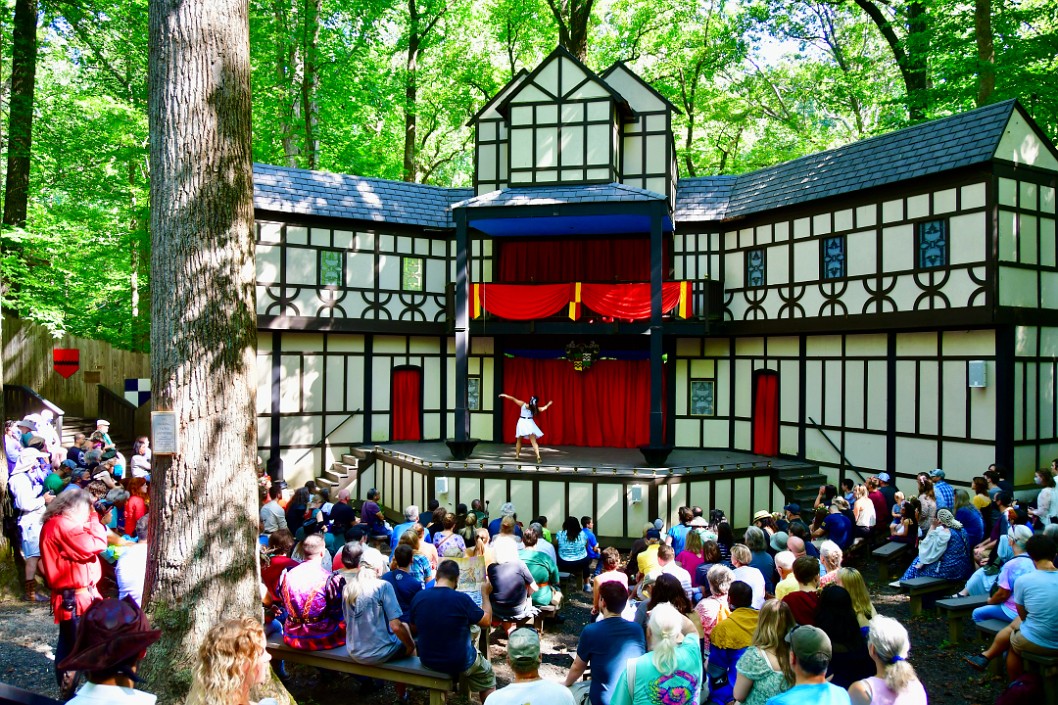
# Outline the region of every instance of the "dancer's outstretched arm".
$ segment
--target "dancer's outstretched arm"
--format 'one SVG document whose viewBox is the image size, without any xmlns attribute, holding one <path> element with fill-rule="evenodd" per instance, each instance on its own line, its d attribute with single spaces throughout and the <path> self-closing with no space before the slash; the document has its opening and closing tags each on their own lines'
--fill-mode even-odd
<svg viewBox="0 0 1058 705">
<path fill-rule="evenodd" d="M 515 403 L 519 408 L 525 404 L 525 402 L 505 393 L 498 394 L 499 398 L 507 399 Z"/>
</svg>

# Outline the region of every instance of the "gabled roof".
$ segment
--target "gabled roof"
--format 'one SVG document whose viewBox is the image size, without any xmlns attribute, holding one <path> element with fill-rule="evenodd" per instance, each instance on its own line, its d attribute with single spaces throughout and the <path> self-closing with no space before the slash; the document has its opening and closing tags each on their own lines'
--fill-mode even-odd
<svg viewBox="0 0 1058 705">
<path fill-rule="evenodd" d="M 517 88 L 509 93 L 496 107 L 497 111 L 506 116 L 509 115 L 509 108 L 513 98 L 526 86 L 530 85 L 539 74 L 552 62 L 561 58 L 565 58 L 572 62 L 587 75 L 589 80 L 595 83 L 611 96 L 623 113 L 629 116 L 635 115 L 625 99 L 594 72 L 564 47 L 559 45 L 530 73 L 520 82 Z"/>
<path fill-rule="evenodd" d="M 628 202 L 665 201 L 665 196 L 649 190 L 613 182 L 604 184 L 585 184 L 505 188 L 458 202 L 452 204 L 452 208 L 534 206 L 605 202 L 609 203 Z"/>
<path fill-rule="evenodd" d="M 677 222 L 712 220 L 722 211 L 722 218 L 733 218 L 872 188 L 988 162 L 992 159 L 1007 124 L 1016 107 L 1016 101 L 1008 100 L 960 114 L 931 121 L 736 177 L 734 185 L 708 177 L 697 179 L 681 179 L 677 188 Z M 721 211 L 718 204 L 726 189 L 728 197 L 726 210 Z"/>
<path fill-rule="evenodd" d="M 466 124 L 470 125 L 476 122 L 491 108 L 495 106 L 504 99 L 508 93 L 512 92 L 512 89 L 521 83 L 529 73 L 526 69 L 521 68 L 512 79 L 469 119 Z"/>
<path fill-rule="evenodd" d="M 454 227 L 451 211 L 452 203 L 473 196 L 473 189 L 458 189 L 374 178 L 369 178 L 254 163 L 254 207 L 259 210 L 292 215 L 305 215 L 446 229 Z"/>
<path fill-rule="evenodd" d="M 605 82 L 613 72 L 620 69 L 637 82 L 653 95 L 661 101 L 671 110 L 678 114 L 682 115 L 682 111 L 658 91 L 649 83 L 641 78 L 638 74 L 633 71 L 622 61 L 618 60 L 599 75 Z"/>
</svg>

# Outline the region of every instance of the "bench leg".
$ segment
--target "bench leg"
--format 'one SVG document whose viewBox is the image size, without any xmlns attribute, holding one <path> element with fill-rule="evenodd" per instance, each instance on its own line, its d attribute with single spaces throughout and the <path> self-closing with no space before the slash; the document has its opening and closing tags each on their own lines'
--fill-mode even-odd
<svg viewBox="0 0 1058 705">
<path fill-rule="evenodd" d="M 920 616 L 923 611 L 923 598 L 921 594 L 916 595 L 914 594 L 910 596 L 910 612 L 911 616 Z"/>
<path fill-rule="evenodd" d="M 961 640 L 962 627 L 963 619 L 962 615 L 954 614 L 949 614 L 948 618 L 949 636 L 949 642 L 953 645 L 959 644 Z"/>
<path fill-rule="evenodd" d="M 445 705 L 446 697 L 445 693 L 441 691 L 431 689 L 429 692 L 429 701 L 430 705 Z"/>
<path fill-rule="evenodd" d="M 880 579 L 883 583 L 887 584 L 891 582 L 890 571 L 890 564 L 886 561 L 882 560 L 879 564 L 879 575 Z"/>
</svg>

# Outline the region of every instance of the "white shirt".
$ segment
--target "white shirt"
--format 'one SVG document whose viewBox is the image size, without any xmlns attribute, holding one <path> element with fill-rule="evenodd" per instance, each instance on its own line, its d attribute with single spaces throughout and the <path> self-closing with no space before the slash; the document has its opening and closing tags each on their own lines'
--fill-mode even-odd
<svg viewBox="0 0 1058 705">
<path fill-rule="evenodd" d="M 485 699 L 484 705 L 577 705 L 570 690 L 560 684 L 541 679 L 536 681 L 514 682 L 503 688 L 496 690 Z"/>
<path fill-rule="evenodd" d="M 749 565 L 736 568 L 732 573 L 732 582 L 737 581 L 741 581 L 747 583 L 752 589 L 752 609 L 759 610 L 762 608 L 765 601 L 765 596 L 766 586 L 764 577 L 760 570 Z"/>
<path fill-rule="evenodd" d="M 661 568 L 661 572 L 677 578 L 683 588 L 688 599 L 693 601 L 693 591 L 690 573 L 684 569 L 674 560 L 673 560 Z"/>
<path fill-rule="evenodd" d="M 540 537 L 535 547 L 535 549 L 550 556 L 557 566 L 557 554 L 554 545 Z"/>
<path fill-rule="evenodd" d="M 268 535 L 279 529 L 288 529 L 284 511 L 277 501 L 273 500 L 261 507 L 260 516 L 262 527 L 262 533 Z"/>
<path fill-rule="evenodd" d="M 142 606 L 142 596 L 146 571 L 147 549 L 146 540 L 141 542 L 123 547 L 120 556 L 115 565 L 115 575 L 119 591 L 119 598 L 130 596 L 134 599 L 137 605 Z"/>
<path fill-rule="evenodd" d="M 76 696 L 68 701 L 68 705 L 154 705 L 157 699 L 155 695 L 134 689 L 110 685 L 102 685 L 86 682 L 78 691 Z"/>
</svg>

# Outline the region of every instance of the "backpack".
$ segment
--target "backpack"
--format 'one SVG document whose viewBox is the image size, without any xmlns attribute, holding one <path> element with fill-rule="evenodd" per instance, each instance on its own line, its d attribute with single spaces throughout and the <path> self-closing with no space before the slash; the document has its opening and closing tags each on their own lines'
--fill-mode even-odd
<svg viewBox="0 0 1058 705">
<path fill-rule="evenodd" d="M 1024 705 L 1025 703 L 1042 702 L 1045 698 L 1042 678 L 1037 673 L 1024 673 L 1008 685 L 1006 689 L 1001 692 L 995 701 L 995 705 Z"/>
</svg>

